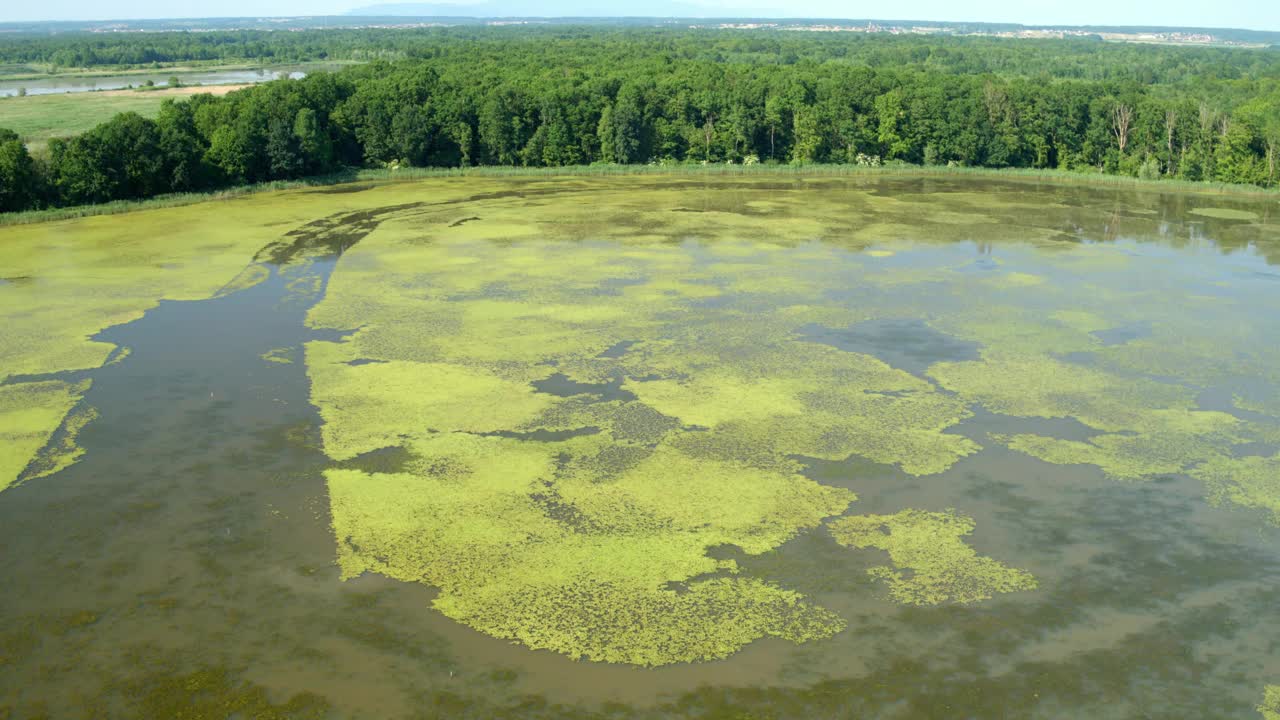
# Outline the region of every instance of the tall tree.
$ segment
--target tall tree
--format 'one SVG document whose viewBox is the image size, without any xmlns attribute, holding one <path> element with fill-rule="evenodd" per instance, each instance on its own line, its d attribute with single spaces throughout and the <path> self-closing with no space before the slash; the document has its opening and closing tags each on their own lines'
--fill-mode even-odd
<svg viewBox="0 0 1280 720">
<path fill-rule="evenodd" d="M 1122 102 L 1117 102 L 1114 106 L 1112 113 L 1112 130 L 1116 138 L 1119 153 L 1123 156 L 1127 147 L 1134 113 L 1132 107 Z"/>
<path fill-rule="evenodd" d="M 0 212 L 20 211 L 37 207 L 42 193 L 41 180 L 34 163 L 24 144 L 17 134 L 5 128 L 0 128 Z"/>
<path fill-rule="evenodd" d="M 290 124 L 281 119 L 271 121 L 267 137 L 266 150 L 269 162 L 270 175 L 272 179 L 287 179 L 297 177 L 305 166 L 299 147 L 299 141 Z"/>
</svg>

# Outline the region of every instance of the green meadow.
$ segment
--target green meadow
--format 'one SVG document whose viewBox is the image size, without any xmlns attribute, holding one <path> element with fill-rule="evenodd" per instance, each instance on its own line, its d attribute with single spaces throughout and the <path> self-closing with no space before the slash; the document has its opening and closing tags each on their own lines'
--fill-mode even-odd
<svg viewBox="0 0 1280 720">
<path fill-rule="evenodd" d="M 39 151 L 51 138 L 72 136 L 92 128 L 118 113 L 134 112 L 150 118 L 157 115 L 164 96 L 154 92 L 127 92 L 112 91 L 96 93 L 73 93 L 0 98 L 0 127 L 9 128 L 23 137 L 33 151 Z"/>
</svg>

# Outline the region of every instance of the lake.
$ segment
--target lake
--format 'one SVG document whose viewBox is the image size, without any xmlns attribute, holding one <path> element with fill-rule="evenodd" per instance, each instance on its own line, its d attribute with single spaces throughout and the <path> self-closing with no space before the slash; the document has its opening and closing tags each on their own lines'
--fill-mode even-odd
<svg viewBox="0 0 1280 720">
<path fill-rule="evenodd" d="M 25 88 L 27 95 L 61 94 L 142 87 L 149 80 L 157 86 L 167 86 L 170 77 L 177 77 L 185 86 L 204 85 L 248 84 L 284 78 L 299 79 L 307 75 L 301 66 L 287 67 L 283 66 L 248 70 L 218 70 L 199 72 L 180 72 L 159 70 L 153 73 L 110 75 L 75 77 L 52 76 L 45 78 L 17 80 L 0 80 L 0 97 L 17 96 L 20 89 Z M 311 65 L 308 69 L 335 69 L 340 66 L 327 67 Z"/>
<path fill-rule="evenodd" d="M 958 178 L 751 176 L 456 178 L 311 188 L 130 213 L 0 229 L 0 708 L 14 717 L 668 718 L 1259 717 L 1260 705 L 1280 712 L 1280 274 L 1280 218 L 1274 198 Z"/>
</svg>

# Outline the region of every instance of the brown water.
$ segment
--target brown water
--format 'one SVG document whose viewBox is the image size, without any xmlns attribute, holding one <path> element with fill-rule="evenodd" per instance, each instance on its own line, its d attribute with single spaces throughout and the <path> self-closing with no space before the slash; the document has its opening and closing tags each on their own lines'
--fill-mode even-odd
<svg viewBox="0 0 1280 720">
<path fill-rule="evenodd" d="M 1274 201 L 960 180 L 773 181 L 609 179 L 596 181 L 490 181 L 467 202 L 445 202 L 428 182 L 342 194 L 342 210 L 296 209 L 271 231 L 285 241 L 258 257 L 270 277 L 248 288 L 200 300 L 162 300 L 138 319 L 106 328 L 94 339 L 131 350 L 121 362 L 52 376 L 94 381 L 81 400 L 100 414 L 78 434 L 84 458 L 60 472 L 0 491 L 0 718 L 68 717 L 723 718 L 1255 718 L 1265 685 L 1279 683 L 1280 476 L 1246 482 L 1236 459 L 1280 453 L 1280 236 Z M 843 631 L 799 644 L 772 636 L 751 642 L 722 660 L 651 667 L 584 661 L 478 631 L 432 608 L 436 588 L 371 572 L 341 581 L 325 470 L 339 465 L 323 437 L 315 344 L 347 348 L 355 326 L 417 337 L 430 325 L 421 359 L 456 356 L 476 327 L 430 324 L 460 307 L 497 298 L 585 308 L 631 307 L 634 317 L 574 325 L 594 333 L 635 332 L 599 355 L 620 362 L 652 346 L 686 383 L 693 351 L 717 351 L 734 368 L 778 317 L 795 317 L 787 341 L 875 358 L 972 412 L 942 431 L 981 448 L 914 475 L 901 447 L 831 459 L 795 453 L 804 477 L 858 494 L 846 515 L 955 510 L 975 523 L 965 542 L 980 554 L 1033 575 L 1038 586 L 973 602 L 903 605 L 867 570 L 892 563 L 882 550 L 845 548 L 823 527 L 804 528 L 771 551 L 751 555 L 734 546 L 708 547 L 708 556 L 736 561 L 742 575 L 793 590 L 843 619 Z M 1111 393 L 1133 382 L 1133 417 L 1117 418 L 1109 399 L 1071 398 L 1061 413 L 1048 370 L 1033 369 L 1025 388 L 1014 373 L 1031 361 L 1106 372 Z M 563 360 L 535 384 L 539 395 L 647 399 L 648 378 L 624 374 L 605 384 L 572 373 Z M 1140 450 L 1059 458 L 1010 445 L 1019 433 L 1085 444 L 1102 436 L 1151 439 Z M 1215 428 L 1189 432 L 1160 413 L 1175 405 L 1141 382 L 1184 391 Z M 1003 394 L 945 372 L 939 364 L 987 364 Z M 377 450 L 354 461 L 368 473 L 399 469 L 400 461 Z M 92 233 L 115 221 L 144 233 L 152 215 L 98 219 Z M 0 284 L 0 302 L 30 290 L 37 278 Z M 1217 485 L 1195 473 L 1212 462 L 1229 468 Z M 282 196 L 279 202 L 335 202 L 313 191 Z M 249 221 L 259 228 L 277 222 L 255 205 Z M 493 341 L 523 352 L 528 342 L 513 334 Z M 505 257 L 528 263 L 528 273 L 502 267 Z M 624 269 L 599 270 L 629 253 Z M 414 311 L 389 315 L 393 299 Z M 264 361 L 276 349 L 295 362 Z M 14 300 L 0 314 L 29 311 Z M 662 284 L 653 296 L 626 293 Z"/>
</svg>

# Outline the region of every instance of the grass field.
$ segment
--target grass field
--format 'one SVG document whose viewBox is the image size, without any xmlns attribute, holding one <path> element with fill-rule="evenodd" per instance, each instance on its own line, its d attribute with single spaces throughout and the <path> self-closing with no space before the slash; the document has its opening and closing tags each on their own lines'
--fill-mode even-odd
<svg viewBox="0 0 1280 720">
<path fill-rule="evenodd" d="M 0 98 L 0 127 L 11 129 L 23 137 L 33 152 L 42 152 L 49 138 L 70 136 L 86 131 L 119 113 L 132 111 L 147 117 L 156 117 L 164 99 L 204 92 L 222 94 L 242 86 L 207 86 L 143 91 L 128 90 L 73 93 Z"/>
</svg>

